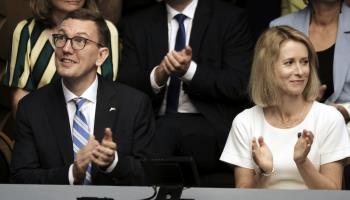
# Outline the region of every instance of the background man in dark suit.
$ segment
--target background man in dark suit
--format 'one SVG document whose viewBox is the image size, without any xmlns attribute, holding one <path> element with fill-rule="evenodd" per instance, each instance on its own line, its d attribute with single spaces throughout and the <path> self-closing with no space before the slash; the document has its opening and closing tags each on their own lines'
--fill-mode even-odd
<svg viewBox="0 0 350 200">
<path fill-rule="evenodd" d="M 149 94 L 152 98 L 155 111 L 159 116 L 157 120 L 155 142 L 162 156 L 177 155 L 190 155 L 194 157 L 201 173 L 209 172 L 217 168 L 218 160 L 228 134 L 234 116 L 247 105 L 246 94 L 246 88 L 250 70 L 251 52 L 253 45 L 249 32 L 246 18 L 241 10 L 228 3 L 212 0 L 167 0 L 138 13 L 124 21 L 124 38 L 122 58 L 118 80 L 137 88 Z M 174 96 L 171 88 L 174 81 L 180 82 L 178 93 Z M 172 104 L 175 99 L 175 110 Z M 177 48 L 181 42 L 183 47 Z"/>
<path fill-rule="evenodd" d="M 20 102 L 16 122 L 15 144 L 11 166 L 12 170 L 13 181 L 17 183 L 72 184 L 90 183 L 95 184 L 142 184 L 142 170 L 139 159 L 149 155 L 147 150 L 153 136 L 153 115 L 150 102 L 147 96 L 122 84 L 109 82 L 97 75 L 97 67 L 102 64 L 108 54 L 108 48 L 105 47 L 108 36 L 108 29 L 102 17 L 87 10 L 79 10 L 68 15 L 61 24 L 57 33 L 53 35 L 53 42 L 56 48 L 55 58 L 57 73 L 63 78 L 27 96 Z M 83 104 L 75 103 L 81 100 L 85 101 Z"/>
</svg>

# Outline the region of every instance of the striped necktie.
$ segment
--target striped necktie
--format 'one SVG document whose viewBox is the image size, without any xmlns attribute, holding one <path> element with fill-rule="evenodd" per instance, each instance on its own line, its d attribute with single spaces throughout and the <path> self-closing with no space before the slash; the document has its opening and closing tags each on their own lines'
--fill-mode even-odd
<svg viewBox="0 0 350 200">
<path fill-rule="evenodd" d="M 76 107 L 76 111 L 73 120 L 73 144 L 74 156 L 74 160 L 76 159 L 76 155 L 80 149 L 81 149 L 86 145 L 88 141 L 90 136 L 89 131 L 89 127 L 86 119 L 84 115 L 81 110 L 82 106 L 86 101 L 86 99 L 79 97 L 72 100 L 75 102 Z M 88 185 L 91 184 L 91 163 L 89 163 L 86 173 L 85 179 L 84 181 L 84 185 Z"/>
</svg>

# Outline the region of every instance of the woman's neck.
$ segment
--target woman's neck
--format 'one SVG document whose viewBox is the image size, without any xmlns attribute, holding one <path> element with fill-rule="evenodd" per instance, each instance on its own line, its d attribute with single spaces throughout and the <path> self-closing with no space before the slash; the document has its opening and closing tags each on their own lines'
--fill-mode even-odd
<svg viewBox="0 0 350 200">
<path fill-rule="evenodd" d="M 312 18 L 311 23 L 314 23 L 315 25 L 322 26 L 328 26 L 333 24 L 337 24 L 338 22 L 339 15 L 340 11 L 340 1 L 332 2 L 321 2 L 317 1 L 312 3 L 313 12 L 312 13 Z"/>
<path fill-rule="evenodd" d="M 299 115 L 301 110 L 304 108 L 307 103 L 304 99 L 303 96 L 299 96 L 297 97 L 282 97 L 280 105 L 277 105 L 272 107 L 272 111 L 284 118 L 285 117 L 289 117 Z"/>
<path fill-rule="evenodd" d="M 338 27 L 338 22 L 340 10 L 340 1 L 332 2 L 326 2 L 312 1 L 313 12 L 312 12 L 309 30 L 309 36 L 312 43 L 317 51 L 321 51 L 325 50 L 329 48 L 336 42 L 336 38 Z"/>
<path fill-rule="evenodd" d="M 302 122 L 306 116 L 309 110 L 312 103 L 307 101 L 301 96 L 293 98 L 288 97 L 281 99 L 282 104 L 265 108 L 264 109 L 264 114 L 267 121 L 273 126 L 279 128 L 290 128 L 295 126 Z"/>
</svg>

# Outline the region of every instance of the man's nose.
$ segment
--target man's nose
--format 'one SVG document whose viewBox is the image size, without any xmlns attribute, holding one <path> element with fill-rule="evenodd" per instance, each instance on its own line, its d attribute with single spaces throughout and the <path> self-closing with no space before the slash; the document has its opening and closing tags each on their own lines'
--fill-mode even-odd
<svg viewBox="0 0 350 200">
<path fill-rule="evenodd" d="M 67 39 L 66 43 L 65 44 L 62 49 L 63 49 L 64 52 L 73 52 L 74 50 L 72 47 L 72 40 L 71 39 Z"/>
</svg>

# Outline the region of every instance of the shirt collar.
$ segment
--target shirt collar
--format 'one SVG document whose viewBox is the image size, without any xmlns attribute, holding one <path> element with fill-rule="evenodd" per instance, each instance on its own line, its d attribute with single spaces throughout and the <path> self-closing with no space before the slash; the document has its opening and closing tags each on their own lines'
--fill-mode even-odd
<svg viewBox="0 0 350 200">
<path fill-rule="evenodd" d="M 96 103 L 97 95 L 98 82 L 98 78 L 96 74 L 96 77 L 94 81 L 83 93 L 80 97 L 86 99 L 91 102 Z M 77 95 L 76 95 L 67 88 L 64 83 L 62 79 L 61 80 L 62 86 L 65 99 L 66 103 L 67 103 L 74 99 L 78 97 Z"/>
<path fill-rule="evenodd" d="M 192 0 L 192 2 L 181 12 L 178 11 L 173 8 L 168 4 L 166 4 L 166 7 L 168 15 L 168 22 L 170 22 L 174 17 L 176 15 L 180 13 L 184 14 L 187 18 L 192 19 L 194 18 L 195 11 L 198 3 L 198 0 Z"/>
</svg>

